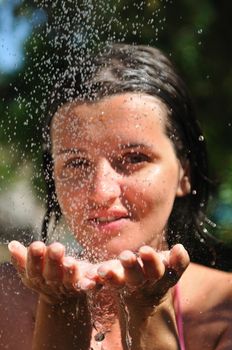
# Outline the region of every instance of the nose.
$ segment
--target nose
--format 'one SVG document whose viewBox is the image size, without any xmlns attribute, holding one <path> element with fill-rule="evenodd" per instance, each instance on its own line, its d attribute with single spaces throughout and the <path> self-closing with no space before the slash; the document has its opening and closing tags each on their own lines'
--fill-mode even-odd
<svg viewBox="0 0 232 350">
<path fill-rule="evenodd" d="M 108 205 L 113 202 L 121 195 L 121 189 L 120 180 L 121 176 L 115 170 L 107 159 L 101 159 L 96 166 L 93 178 L 93 181 L 91 189 L 90 198 L 95 204 L 102 205 Z"/>
</svg>

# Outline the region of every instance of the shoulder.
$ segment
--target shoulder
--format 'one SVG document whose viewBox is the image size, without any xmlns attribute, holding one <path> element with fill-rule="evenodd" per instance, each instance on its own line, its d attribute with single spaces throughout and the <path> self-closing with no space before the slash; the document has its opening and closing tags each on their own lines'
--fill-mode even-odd
<svg viewBox="0 0 232 350">
<path fill-rule="evenodd" d="M 186 271 L 182 277 L 180 283 L 182 295 L 183 306 L 188 312 L 193 313 L 197 312 L 202 313 L 206 312 L 207 313 L 213 310 L 220 315 L 227 318 L 228 320 L 232 321 L 232 314 L 228 311 L 232 309 L 232 273 L 222 271 L 196 264 L 190 264 Z"/>
<path fill-rule="evenodd" d="M 196 264 L 191 263 L 182 277 L 181 280 L 182 287 L 184 292 L 188 292 L 188 294 L 197 294 L 207 293 L 211 294 L 211 293 L 219 295 L 225 297 L 227 297 L 232 300 L 232 272 L 226 272 L 208 267 Z"/>
<path fill-rule="evenodd" d="M 217 349 L 230 349 L 232 345 L 232 273 L 222 271 L 195 264 L 190 264 L 180 280 L 181 310 L 182 310 L 186 333 L 186 341 L 189 349 L 202 348 L 215 349 L 215 344 L 218 344 Z"/>
</svg>

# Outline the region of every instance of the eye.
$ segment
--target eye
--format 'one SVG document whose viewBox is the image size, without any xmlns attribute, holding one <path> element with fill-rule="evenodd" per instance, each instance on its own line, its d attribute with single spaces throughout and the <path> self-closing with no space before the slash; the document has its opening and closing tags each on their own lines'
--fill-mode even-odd
<svg viewBox="0 0 232 350">
<path fill-rule="evenodd" d="M 146 155 L 142 153 L 136 152 L 132 152 L 134 153 L 125 154 L 123 157 L 123 163 L 128 164 L 137 164 L 145 162 L 149 162 L 150 160 L 150 158 Z"/>
<path fill-rule="evenodd" d="M 126 153 L 120 156 L 115 163 L 115 167 L 120 173 L 124 173 L 125 175 L 129 175 L 134 172 L 140 169 L 147 163 L 151 161 L 150 157 L 142 152 L 135 151 L 137 152 L 132 152 Z"/>
<path fill-rule="evenodd" d="M 90 164 L 90 163 L 87 159 L 83 158 L 76 158 L 71 160 L 66 163 L 65 168 L 72 169 L 72 168 L 74 169 L 78 168 L 76 169 L 82 169 L 87 168 Z"/>
</svg>

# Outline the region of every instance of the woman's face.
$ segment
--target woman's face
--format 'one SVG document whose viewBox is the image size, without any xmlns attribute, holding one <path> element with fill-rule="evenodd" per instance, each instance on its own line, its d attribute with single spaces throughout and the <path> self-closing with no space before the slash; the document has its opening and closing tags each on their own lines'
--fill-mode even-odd
<svg viewBox="0 0 232 350">
<path fill-rule="evenodd" d="M 52 139 L 54 163 L 54 171 L 56 190 L 61 209 L 69 226 L 81 245 L 86 249 L 87 257 L 95 260 L 116 257 L 123 249 L 130 249 L 136 251 L 141 245 L 150 245 L 158 249 L 165 248 L 165 230 L 173 205 L 176 196 L 185 196 L 189 191 L 189 182 L 184 170 L 175 153 L 174 146 L 165 132 L 165 126 L 167 122 L 167 110 L 165 105 L 156 98 L 145 94 L 133 93 L 126 93 L 108 97 L 92 103 L 73 103 L 63 106 L 54 116 L 52 126 Z"/>
</svg>

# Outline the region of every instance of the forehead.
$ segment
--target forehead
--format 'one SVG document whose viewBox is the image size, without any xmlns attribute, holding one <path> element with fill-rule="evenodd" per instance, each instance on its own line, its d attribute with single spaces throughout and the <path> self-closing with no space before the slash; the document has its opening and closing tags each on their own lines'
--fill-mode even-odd
<svg viewBox="0 0 232 350">
<path fill-rule="evenodd" d="M 73 142 L 84 140 L 90 143 L 103 140 L 110 143 L 114 140 L 114 142 L 125 142 L 129 137 L 132 141 L 138 137 L 153 138 L 155 132 L 165 132 L 165 127 L 167 123 L 167 108 L 159 99 L 145 94 L 131 93 L 124 93 L 126 94 L 115 95 L 102 99 L 96 102 L 88 102 L 84 103 L 72 102 L 61 107 L 54 116 L 51 128 L 52 140 L 53 144 L 64 143 L 67 147 L 71 147 Z"/>
</svg>

